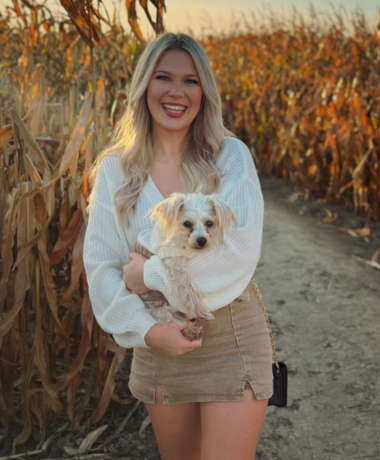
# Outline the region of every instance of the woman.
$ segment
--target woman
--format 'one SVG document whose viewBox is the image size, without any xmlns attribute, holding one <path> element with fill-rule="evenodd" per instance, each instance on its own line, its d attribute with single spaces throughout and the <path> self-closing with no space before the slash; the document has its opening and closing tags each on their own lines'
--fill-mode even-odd
<svg viewBox="0 0 380 460">
<path fill-rule="evenodd" d="M 94 313 L 101 328 L 112 335 L 120 346 L 134 349 L 129 386 L 133 395 L 143 401 L 149 414 L 163 460 L 253 460 L 268 401 L 273 392 L 272 355 L 269 332 L 263 312 L 250 282 L 260 257 L 264 208 L 260 184 L 251 154 L 245 144 L 234 137 L 223 125 L 220 99 L 207 57 L 198 43 L 188 35 L 167 33 L 161 36 L 147 46 L 138 63 L 130 85 L 128 106 L 114 133 L 109 146 L 97 159 L 91 178 L 96 178 L 91 196 L 89 218 L 84 247 L 84 261 Z M 148 259 L 130 250 L 140 231 L 154 226 L 146 215 L 150 208 L 174 192 L 216 192 L 233 207 L 238 219 L 238 228 L 218 247 L 211 247 L 189 262 L 189 270 L 216 320 L 203 322 L 203 339 L 190 342 L 183 337 L 180 327 L 159 325 L 149 314 L 139 296 L 151 290 L 161 291 L 169 301 L 173 300 L 165 282 L 165 269 L 157 254 Z M 233 301 L 247 288 L 250 301 L 238 302 Z"/>
</svg>

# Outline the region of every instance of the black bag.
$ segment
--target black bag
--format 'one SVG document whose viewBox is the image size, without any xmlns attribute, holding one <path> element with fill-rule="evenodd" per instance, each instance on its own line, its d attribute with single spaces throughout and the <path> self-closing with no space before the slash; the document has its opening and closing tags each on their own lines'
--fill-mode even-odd
<svg viewBox="0 0 380 460">
<path fill-rule="evenodd" d="M 274 342 L 273 335 L 268 316 L 260 293 L 254 278 L 252 278 L 251 282 L 254 288 L 258 298 L 267 322 L 268 328 L 270 332 L 270 336 L 271 340 L 273 353 L 275 361 L 272 365 L 273 377 L 273 395 L 269 398 L 268 402 L 268 406 L 273 405 L 279 407 L 286 407 L 287 403 L 287 388 L 288 376 L 287 367 L 284 362 L 278 362 Z"/>
<path fill-rule="evenodd" d="M 272 363 L 273 377 L 274 392 L 272 396 L 268 401 L 268 406 L 273 405 L 279 407 L 285 407 L 287 404 L 287 367 L 285 363 L 280 361 L 278 362 L 280 370 L 279 373 L 277 368 L 276 363 Z"/>
</svg>

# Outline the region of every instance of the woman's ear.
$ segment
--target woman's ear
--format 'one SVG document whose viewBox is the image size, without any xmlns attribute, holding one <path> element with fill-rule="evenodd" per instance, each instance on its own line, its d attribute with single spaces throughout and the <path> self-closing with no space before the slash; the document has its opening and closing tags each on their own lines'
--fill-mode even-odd
<svg viewBox="0 0 380 460">
<path fill-rule="evenodd" d="M 216 217 L 216 221 L 215 236 L 217 244 L 222 244 L 224 235 L 230 227 L 237 227 L 237 221 L 235 213 L 233 209 L 226 203 L 219 198 L 217 194 L 213 194 L 208 197 L 214 209 Z"/>
</svg>

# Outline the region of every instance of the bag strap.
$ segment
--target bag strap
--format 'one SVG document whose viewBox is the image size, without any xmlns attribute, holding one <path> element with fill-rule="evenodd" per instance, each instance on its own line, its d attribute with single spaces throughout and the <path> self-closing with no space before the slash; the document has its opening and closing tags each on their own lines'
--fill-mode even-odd
<svg viewBox="0 0 380 460">
<path fill-rule="evenodd" d="M 251 284 L 252 284 L 254 288 L 260 303 L 262 309 L 265 316 L 269 331 L 270 331 L 270 335 L 272 346 L 273 353 L 277 370 L 277 376 L 280 372 L 280 369 L 277 358 L 274 341 L 272 329 L 270 325 L 269 319 L 260 293 L 257 285 L 253 277 L 251 280 Z"/>
</svg>

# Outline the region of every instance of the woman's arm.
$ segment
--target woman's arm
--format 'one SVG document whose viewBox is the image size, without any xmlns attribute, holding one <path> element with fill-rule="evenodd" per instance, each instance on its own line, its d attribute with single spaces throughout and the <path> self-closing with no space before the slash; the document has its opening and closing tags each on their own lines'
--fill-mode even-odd
<svg viewBox="0 0 380 460">
<path fill-rule="evenodd" d="M 231 286 L 245 279 L 247 284 L 252 277 L 260 258 L 264 215 L 264 203 L 260 185 L 256 170 L 250 151 L 244 143 L 235 138 L 232 150 L 229 154 L 227 165 L 229 170 L 218 193 L 222 199 L 230 205 L 235 211 L 238 223 L 237 229 L 230 232 L 222 245 L 209 248 L 206 252 L 202 252 L 188 263 L 188 267 L 196 287 L 203 294 L 206 305 L 208 297 Z M 161 259 L 156 255 L 150 258 L 144 265 L 144 283 L 148 288 L 161 291 L 172 305 L 176 305 L 181 301 L 173 297 L 168 288 L 166 277 L 165 268 Z"/>
<path fill-rule="evenodd" d="M 107 179 L 112 173 L 112 159 L 106 158 L 101 164 L 96 178 L 89 210 L 89 218 L 85 236 L 83 255 L 84 264 L 89 290 L 89 294 L 94 314 L 99 325 L 104 331 L 113 335 L 117 343 L 125 348 L 136 347 L 148 347 L 144 338 L 149 329 L 158 322 L 146 311 L 143 302 L 138 295 L 132 294 L 127 291 L 122 276 L 122 267 L 130 250 L 120 239 L 115 221 L 116 217 L 111 206 L 111 199 Z"/>
</svg>

